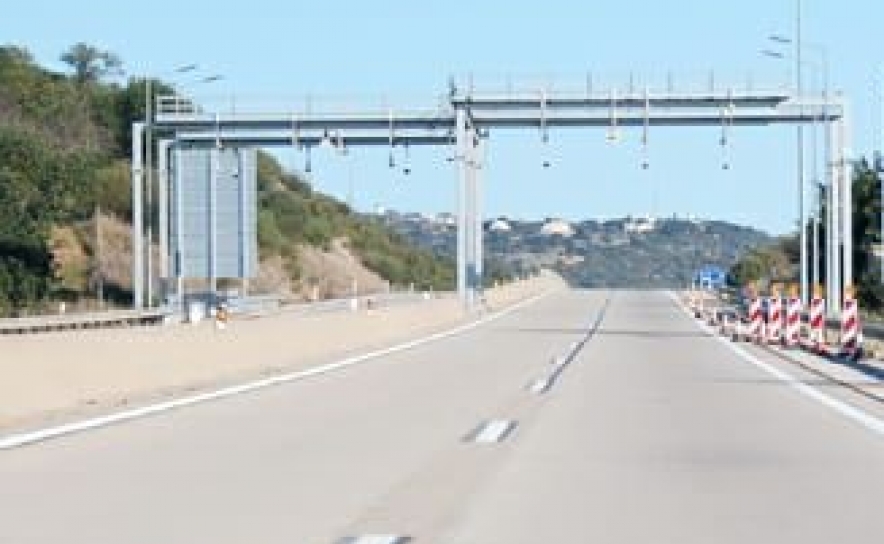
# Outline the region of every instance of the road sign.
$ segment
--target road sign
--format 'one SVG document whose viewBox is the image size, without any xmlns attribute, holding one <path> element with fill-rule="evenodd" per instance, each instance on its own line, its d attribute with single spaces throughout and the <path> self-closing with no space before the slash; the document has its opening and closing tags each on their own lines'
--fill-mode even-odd
<svg viewBox="0 0 884 544">
<path fill-rule="evenodd" d="M 176 275 L 185 278 L 246 278 L 254 276 L 257 270 L 257 230 L 256 149 L 218 148 L 183 148 L 175 150 L 175 166 L 172 191 L 173 199 L 171 228 L 172 232 L 172 252 Z"/>
</svg>

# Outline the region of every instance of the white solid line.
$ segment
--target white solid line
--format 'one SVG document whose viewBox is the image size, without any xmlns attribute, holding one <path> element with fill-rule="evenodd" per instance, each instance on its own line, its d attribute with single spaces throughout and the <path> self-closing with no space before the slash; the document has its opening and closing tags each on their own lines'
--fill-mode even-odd
<svg viewBox="0 0 884 544">
<path fill-rule="evenodd" d="M 480 444 L 488 444 L 500 442 L 507 437 L 515 426 L 515 422 L 510 420 L 491 420 L 483 425 L 472 441 Z"/>
<path fill-rule="evenodd" d="M 382 349 L 355 356 L 336 362 L 301 371 L 289 373 L 167 401 L 56 426 L 10 435 L 0 438 L 0 451 L 25 446 L 50 439 L 120 423 L 131 420 L 145 417 L 167 411 L 234 396 L 290 382 L 297 381 L 355 366 L 380 357 L 409 350 L 422 345 L 461 334 L 515 312 L 536 302 L 549 295 L 550 290 L 520 302 L 510 307 L 472 322 L 444 331 Z"/>
<path fill-rule="evenodd" d="M 877 434 L 884 436 L 884 421 L 860 409 L 828 395 L 809 385 L 803 383 L 787 373 L 765 362 L 733 343 L 717 335 L 707 325 L 691 320 L 699 327 L 709 333 L 726 347 L 746 361 L 782 381 L 803 395 L 850 419 Z M 690 313 L 674 293 L 669 291 L 669 295 L 690 318 Z"/>
</svg>

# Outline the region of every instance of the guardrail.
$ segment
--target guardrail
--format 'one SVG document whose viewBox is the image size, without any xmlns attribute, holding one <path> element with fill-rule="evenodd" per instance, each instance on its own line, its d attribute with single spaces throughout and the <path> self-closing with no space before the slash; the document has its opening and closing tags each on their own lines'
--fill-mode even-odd
<svg viewBox="0 0 884 544">
<path fill-rule="evenodd" d="M 113 311 L 83 314 L 71 314 L 0 319 L 0 335 L 14 335 L 71 330 L 79 330 L 135 326 L 153 325 L 162 323 L 169 315 L 167 311 L 162 309 L 146 310 Z"/>
<path fill-rule="evenodd" d="M 156 325 L 163 323 L 178 314 L 174 310 L 167 308 L 148 310 L 131 310 L 29 317 L 0 319 L 0 335 L 18 335 L 40 333 Z M 285 304 L 277 297 L 256 297 L 231 301 L 231 311 L 236 315 L 257 316 L 286 313 L 302 314 L 306 315 L 328 313 L 352 309 L 352 299 L 348 297 L 301 304 Z M 428 294 L 408 292 L 371 295 L 357 297 L 359 308 L 390 306 L 412 303 L 429 298 Z"/>
<path fill-rule="evenodd" d="M 240 312 L 249 315 L 265 315 L 271 313 L 280 313 L 317 314 L 348 310 L 352 309 L 353 297 L 346 297 L 299 304 L 280 304 L 268 311 L 266 304 L 261 311 L 246 311 Z M 376 308 L 384 306 L 393 306 L 416 302 L 435 297 L 453 295 L 446 293 L 428 294 L 417 292 L 405 292 L 403 293 L 385 293 L 373 295 L 362 295 L 357 298 L 359 308 L 364 309 L 370 307 Z"/>
</svg>

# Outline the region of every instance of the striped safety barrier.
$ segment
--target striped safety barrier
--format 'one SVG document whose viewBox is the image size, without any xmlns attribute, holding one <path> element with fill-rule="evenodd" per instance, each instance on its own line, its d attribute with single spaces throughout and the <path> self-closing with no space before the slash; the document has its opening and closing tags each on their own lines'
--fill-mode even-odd
<svg viewBox="0 0 884 544">
<path fill-rule="evenodd" d="M 862 336 L 858 305 L 857 301 L 853 298 L 845 298 L 841 320 L 841 355 L 846 358 L 855 359 L 859 357 L 861 350 Z"/>
<path fill-rule="evenodd" d="M 800 297 L 791 297 L 788 301 L 786 317 L 786 324 L 785 345 L 788 347 L 794 347 L 798 345 L 800 340 L 800 333 L 802 305 Z"/>
<path fill-rule="evenodd" d="M 825 300 L 821 297 L 814 297 L 811 302 L 809 317 L 810 335 L 810 343 L 815 349 L 819 349 L 825 342 Z"/>
<path fill-rule="evenodd" d="M 749 334 L 751 339 L 756 342 L 761 342 L 763 334 L 763 321 L 762 302 L 760 298 L 756 297 L 751 300 L 749 315 L 750 319 L 750 329 Z"/>
<path fill-rule="evenodd" d="M 781 300 L 779 296 L 774 296 L 769 299 L 768 308 L 768 342 L 773 343 L 777 343 L 781 341 L 783 314 L 781 310 Z"/>
</svg>

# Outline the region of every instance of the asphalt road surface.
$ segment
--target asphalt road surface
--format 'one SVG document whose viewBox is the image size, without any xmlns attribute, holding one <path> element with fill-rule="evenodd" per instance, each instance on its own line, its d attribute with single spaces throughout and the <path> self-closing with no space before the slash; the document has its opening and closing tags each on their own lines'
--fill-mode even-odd
<svg viewBox="0 0 884 544">
<path fill-rule="evenodd" d="M 750 347 L 747 356 L 704 331 L 663 292 L 572 291 L 555 293 L 509 315 L 466 332 L 336 372 L 107 427 L 0 452 L 0 544 L 225 544 L 391 544 L 404 542 L 454 544 L 627 543 L 880 543 L 884 534 L 884 409 Z"/>
</svg>

